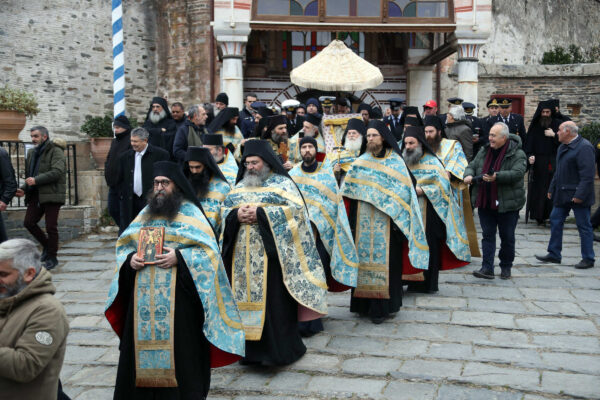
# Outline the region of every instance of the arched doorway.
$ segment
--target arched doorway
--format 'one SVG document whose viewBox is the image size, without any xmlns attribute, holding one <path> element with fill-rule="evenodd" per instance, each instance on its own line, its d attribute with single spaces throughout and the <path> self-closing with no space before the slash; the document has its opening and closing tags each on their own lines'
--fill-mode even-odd
<svg viewBox="0 0 600 400">
<path fill-rule="evenodd" d="M 302 103 L 305 103 L 310 97 L 318 98 L 321 96 L 343 96 L 350 99 L 354 112 L 360 103 L 366 103 L 372 106 L 381 106 L 377 99 L 367 90 L 348 92 L 340 92 L 322 91 L 314 89 L 305 89 L 291 83 L 290 85 L 281 90 L 273 99 L 270 103 L 280 106 L 282 102 L 288 99 L 296 99 Z"/>
</svg>

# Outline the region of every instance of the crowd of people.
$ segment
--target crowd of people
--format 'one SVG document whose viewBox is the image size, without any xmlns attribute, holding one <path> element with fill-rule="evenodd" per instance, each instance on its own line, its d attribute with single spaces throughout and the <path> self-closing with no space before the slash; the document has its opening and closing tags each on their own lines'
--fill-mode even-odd
<svg viewBox="0 0 600 400">
<path fill-rule="evenodd" d="M 246 96 L 243 110 L 228 106 L 228 95 L 219 93 L 213 104 L 184 105 L 153 97 L 144 124 L 134 129 L 125 115 L 114 118 L 114 138 L 105 165 L 109 212 L 120 229 L 116 247 L 117 269 L 109 291 L 105 316 L 121 340 L 114 398 L 205 398 L 210 390 L 210 368 L 231 364 L 279 366 L 296 362 L 307 351 L 302 339 L 325 329 L 321 320 L 327 313 L 327 292 L 349 291 L 349 309 L 377 325 L 399 312 L 404 292 L 437 293 L 439 272 L 468 265 L 473 257 L 482 257 L 482 267 L 472 273 L 476 278 L 495 279 L 496 234 L 500 233 L 499 278 L 510 279 L 515 255 L 515 232 L 521 208 L 526 207 L 526 218 L 552 225 L 547 254 L 535 256 L 541 261 L 561 263 L 562 227 L 570 211 L 574 212 L 581 239 L 582 260 L 574 268 L 594 267 L 592 207 L 595 148 L 578 134 L 578 126 L 560 113 L 558 100 L 541 101 L 527 132 L 521 115 L 512 113 L 510 99 L 491 99 L 487 104 L 489 116 L 473 117 L 474 105 L 457 98 L 448 99 L 448 113 L 439 115 L 437 102 L 430 100 L 420 109 L 394 97 L 385 111 L 364 103 L 353 107 L 349 99 L 326 96 L 308 99 L 305 105 L 291 98 L 277 107 L 260 102 L 253 93 Z M 61 393 L 58 380 L 68 328 L 63 310 L 51 296 L 54 291 L 48 271 L 57 266 L 58 233 L 57 220 L 65 192 L 64 142 L 49 139 L 48 129 L 37 125 L 30 131 L 34 149 L 27 154 L 25 184 L 19 189 L 5 154 L 0 152 L 1 175 L 0 208 L 2 212 L 13 196 L 25 196 L 27 211 L 24 224 L 43 247 L 41 255 L 30 240 L 12 239 L 0 244 L 0 324 L 5 327 L 0 335 L 0 386 L 18 393 Z M 140 251 L 144 229 L 162 232 L 148 254 Z M 325 121 L 331 113 L 344 122 L 341 132 L 325 131 Z M 24 318 L 14 316 L 16 311 L 37 317 L 35 327 L 23 328 Z M 17 355 L 17 343 L 25 343 L 26 353 L 42 363 L 25 360 Z M 481 250 L 475 229 L 474 208 L 482 227 Z M 46 234 L 36 224 L 45 214 Z M 47 310 L 36 307 L 47 300 Z M 529 170 L 528 191 L 524 179 Z M 8 239 L 0 228 L 0 240 Z"/>
</svg>

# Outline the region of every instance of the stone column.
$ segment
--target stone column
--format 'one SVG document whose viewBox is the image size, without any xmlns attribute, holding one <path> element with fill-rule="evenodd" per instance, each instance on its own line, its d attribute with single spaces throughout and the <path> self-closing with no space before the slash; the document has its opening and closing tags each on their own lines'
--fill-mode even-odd
<svg viewBox="0 0 600 400">
<path fill-rule="evenodd" d="M 229 107 L 234 107 L 243 108 L 243 61 L 245 54 L 245 50 L 248 36 L 239 36 L 221 37 L 217 36 L 217 43 L 222 52 L 223 58 L 223 62 L 221 72 L 221 90 L 229 95 Z"/>
<path fill-rule="evenodd" d="M 470 102 L 476 105 L 478 104 L 478 53 L 483 43 L 476 41 L 463 41 L 460 39 L 456 42 L 458 54 L 458 91 L 457 95 L 465 101 Z M 476 116 L 478 110 L 476 108 L 475 114 Z"/>
<path fill-rule="evenodd" d="M 419 107 L 419 111 L 422 112 L 422 106 L 429 100 L 433 99 L 433 66 L 429 65 L 415 65 L 408 67 L 407 78 L 407 105 Z"/>
</svg>

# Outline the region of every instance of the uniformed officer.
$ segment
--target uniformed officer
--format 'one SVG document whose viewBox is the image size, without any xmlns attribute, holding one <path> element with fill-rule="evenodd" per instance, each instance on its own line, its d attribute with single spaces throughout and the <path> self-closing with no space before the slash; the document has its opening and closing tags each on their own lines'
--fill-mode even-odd
<svg viewBox="0 0 600 400">
<path fill-rule="evenodd" d="M 403 127 L 400 120 L 403 110 L 403 105 L 405 104 L 405 100 L 400 98 L 390 98 L 389 100 L 391 112 L 392 114 L 384 118 L 383 121 L 385 123 L 396 138 L 400 138 L 402 135 L 402 131 Z"/>
<path fill-rule="evenodd" d="M 320 96 L 319 99 L 321 106 L 323 110 L 323 115 L 334 114 L 333 106 L 336 99 L 334 96 Z"/>
<path fill-rule="evenodd" d="M 499 114 L 496 117 L 494 122 L 504 122 L 509 128 L 509 132 L 518 135 L 521 139 L 523 145 L 525 143 L 526 135 L 526 130 L 524 125 L 524 121 L 522 116 L 518 114 L 512 113 L 512 100 L 508 98 L 504 98 L 499 102 L 500 110 Z"/>
<path fill-rule="evenodd" d="M 291 137 L 301 130 L 303 125 L 304 119 L 296 115 L 296 111 L 300 104 L 300 102 L 293 99 L 289 99 L 282 102 L 282 108 L 286 115 L 287 119 L 286 121 L 288 136 Z"/>
</svg>

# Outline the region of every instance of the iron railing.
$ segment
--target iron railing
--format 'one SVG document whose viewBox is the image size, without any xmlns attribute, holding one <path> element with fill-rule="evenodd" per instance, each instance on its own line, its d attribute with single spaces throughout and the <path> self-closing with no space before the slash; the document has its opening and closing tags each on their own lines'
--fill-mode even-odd
<svg viewBox="0 0 600 400">
<path fill-rule="evenodd" d="M 25 161 L 27 152 L 35 146 L 31 142 L 11 141 L 0 140 L 0 147 L 2 147 L 7 151 L 13 166 L 19 187 L 24 183 L 25 177 Z M 66 204 L 71 205 L 77 205 L 79 201 L 78 191 L 76 153 L 76 144 L 67 144 L 66 152 L 67 194 L 67 200 Z M 12 200 L 9 206 L 15 207 L 24 206 L 24 198 L 19 198 L 15 196 Z"/>
</svg>

